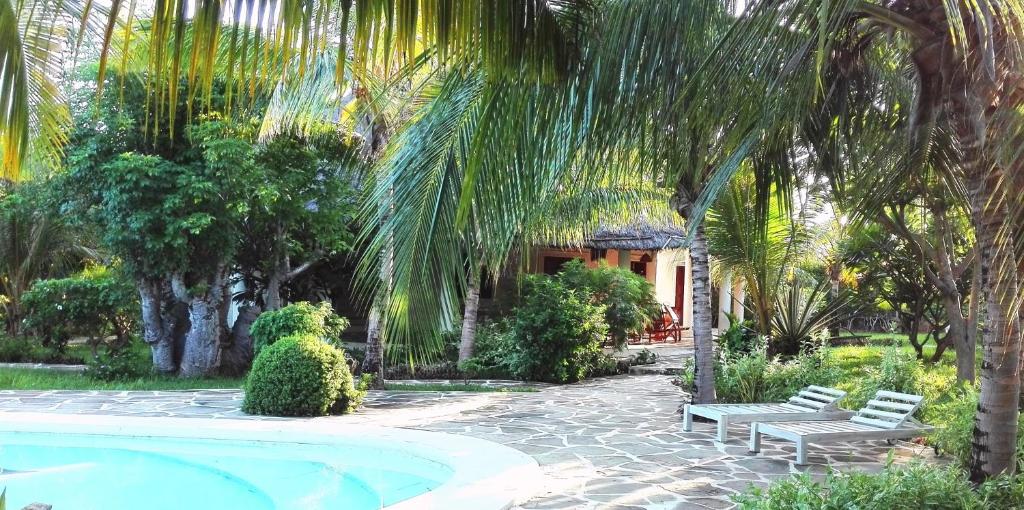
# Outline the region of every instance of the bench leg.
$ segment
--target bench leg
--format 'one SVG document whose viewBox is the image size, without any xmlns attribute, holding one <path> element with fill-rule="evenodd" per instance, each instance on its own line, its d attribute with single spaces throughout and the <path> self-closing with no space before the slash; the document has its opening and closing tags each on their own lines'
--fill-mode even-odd
<svg viewBox="0 0 1024 510">
<path fill-rule="evenodd" d="M 796 458 L 797 456 L 796 465 L 807 465 L 807 450 L 808 444 L 806 438 L 800 437 L 796 442 Z"/>
<path fill-rule="evenodd" d="M 726 442 L 727 438 L 728 428 L 728 417 L 724 414 L 719 417 L 718 424 L 718 442 Z"/>
<path fill-rule="evenodd" d="M 684 407 L 684 412 L 683 431 L 689 432 L 692 431 L 692 423 L 693 419 L 690 404 L 686 404 Z"/>
<path fill-rule="evenodd" d="M 751 424 L 751 432 L 749 446 L 749 451 L 754 452 L 760 452 L 761 448 L 761 434 L 758 429 L 759 423 L 755 422 Z"/>
</svg>

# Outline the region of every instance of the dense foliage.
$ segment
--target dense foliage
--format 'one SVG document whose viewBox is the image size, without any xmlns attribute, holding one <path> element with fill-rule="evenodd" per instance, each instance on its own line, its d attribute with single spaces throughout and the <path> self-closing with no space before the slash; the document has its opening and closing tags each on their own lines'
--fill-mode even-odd
<svg viewBox="0 0 1024 510">
<path fill-rule="evenodd" d="M 343 330 L 349 326 L 348 320 L 336 314 L 330 304 L 325 302 L 316 305 L 306 302 L 299 302 L 284 307 L 278 310 L 264 312 L 253 322 L 250 331 L 254 344 L 254 350 L 257 356 L 263 348 L 273 344 L 279 339 L 291 336 L 311 336 L 336 346 L 340 346 L 340 336 Z"/>
<path fill-rule="evenodd" d="M 855 508 L 867 510 L 886 510 L 900 508 L 947 510 L 975 510 L 1020 508 L 1024 503 L 1024 480 L 1001 477 L 990 480 L 975 489 L 960 468 L 914 464 L 907 466 L 897 466 L 890 464 L 881 473 L 873 474 L 860 472 L 844 473 L 830 472 L 822 483 L 816 482 L 810 475 L 804 474 L 772 485 L 766 489 L 754 489 L 735 498 L 740 510 L 787 510 L 798 508 L 826 510 Z"/>
<path fill-rule="evenodd" d="M 606 358 L 601 347 L 607 332 L 603 307 L 593 304 L 590 295 L 584 290 L 576 290 L 569 287 L 559 279 L 535 274 L 525 279 L 522 302 L 515 312 L 513 323 L 514 336 L 519 346 L 513 366 L 513 374 L 521 379 L 564 383 L 577 381 L 602 370 Z"/>
<path fill-rule="evenodd" d="M 643 277 L 623 268 L 609 266 L 604 261 L 595 268 L 587 268 L 581 260 L 574 260 L 564 265 L 557 277 L 566 287 L 590 294 L 592 303 L 604 306 L 604 320 L 608 327 L 608 335 L 616 347 L 623 347 L 629 337 L 641 334 L 653 321 L 661 316 L 661 305 L 655 298 L 653 285 Z"/>
<path fill-rule="evenodd" d="M 94 350 L 108 336 L 115 336 L 114 350 L 126 347 L 135 331 L 139 314 L 138 297 L 133 286 L 118 269 L 95 265 L 74 276 L 59 279 L 39 280 L 22 297 L 25 316 L 24 326 L 39 338 L 44 346 L 63 352 L 67 342 L 74 336 L 86 337 Z"/>
<path fill-rule="evenodd" d="M 816 349 L 804 351 L 786 361 L 768 354 L 764 341 L 756 344 L 747 352 L 733 352 L 723 349 L 715 363 L 716 394 L 722 403 L 746 403 L 779 402 L 786 400 L 808 385 L 832 386 L 838 381 L 839 374 L 832 360 L 830 350 L 823 346 Z M 692 365 L 688 365 L 681 376 L 680 386 L 687 389 L 692 383 Z"/>
<path fill-rule="evenodd" d="M 293 335 L 280 339 L 260 352 L 244 385 L 245 397 L 242 408 L 246 413 L 279 416 L 321 416 L 333 413 L 342 414 L 354 411 L 360 404 L 365 393 L 365 381 L 361 381 L 358 388 L 346 363 L 343 351 L 310 335 Z"/>
</svg>

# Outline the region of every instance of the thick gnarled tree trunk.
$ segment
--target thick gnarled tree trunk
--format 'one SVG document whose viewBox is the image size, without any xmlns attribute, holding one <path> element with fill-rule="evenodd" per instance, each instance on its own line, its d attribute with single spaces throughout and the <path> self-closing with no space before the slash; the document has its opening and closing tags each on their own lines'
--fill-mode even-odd
<svg viewBox="0 0 1024 510">
<path fill-rule="evenodd" d="M 167 282 L 159 279 L 144 278 L 137 281 L 137 287 L 139 291 L 142 316 L 143 340 L 151 348 L 154 371 L 163 374 L 172 374 L 177 372 L 178 368 L 175 357 L 175 339 L 174 335 L 177 323 L 177 318 L 173 312 L 174 298 L 170 294 Z"/>
<path fill-rule="evenodd" d="M 226 267 L 219 267 L 213 276 L 209 278 L 201 292 L 195 293 L 185 287 L 180 277 L 176 277 L 171 284 L 177 297 L 188 304 L 190 327 L 186 336 L 179 374 L 180 378 L 213 376 L 218 372 L 221 362 L 221 352 L 225 331 L 222 310 L 225 300 L 228 277 Z"/>
</svg>

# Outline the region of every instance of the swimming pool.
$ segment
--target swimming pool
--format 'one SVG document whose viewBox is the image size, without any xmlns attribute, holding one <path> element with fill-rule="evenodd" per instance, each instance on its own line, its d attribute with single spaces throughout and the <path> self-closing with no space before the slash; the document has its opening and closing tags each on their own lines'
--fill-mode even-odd
<svg viewBox="0 0 1024 510">
<path fill-rule="evenodd" d="M 8 508 L 20 508 L 35 501 L 50 504 L 56 509 L 97 510 L 233 509 L 260 510 L 471 508 L 477 510 L 504 508 L 528 494 L 530 479 L 538 473 L 535 461 L 521 453 L 487 441 L 459 436 L 402 429 L 338 424 L 323 419 L 306 422 L 108 417 L 25 414 L 0 414 L 0 487 L 7 487 Z"/>
</svg>

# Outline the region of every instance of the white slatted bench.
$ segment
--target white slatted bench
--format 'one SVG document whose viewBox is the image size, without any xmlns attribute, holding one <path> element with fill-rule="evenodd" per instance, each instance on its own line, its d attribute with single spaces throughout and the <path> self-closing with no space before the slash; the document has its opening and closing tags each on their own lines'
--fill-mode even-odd
<svg viewBox="0 0 1024 510">
<path fill-rule="evenodd" d="M 694 415 L 717 421 L 718 427 L 717 439 L 721 442 L 727 441 L 727 431 L 730 423 L 825 420 L 843 420 L 853 416 L 853 412 L 837 408 L 838 403 L 846 396 L 846 392 L 836 389 L 811 385 L 800 391 L 785 403 L 751 404 L 722 404 L 688 405 L 684 406 L 684 418 L 683 431 L 692 431 L 692 419 Z"/>
<path fill-rule="evenodd" d="M 783 423 L 772 423 L 756 422 L 752 424 L 749 449 L 753 452 L 760 452 L 761 434 L 768 435 L 796 443 L 797 465 L 807 464 L 807 448 L 809 443 L 821 443 L 847 441 L 876 440 L 891 440 L 917 437 L 934 429 L 913 419 L 913 415 L 921 405 L 923 397 L 914 395 L 885 391 L 879 391 L 867 405 L 848 420 L 824 421 L 799 421 Z"/>
</svg>

